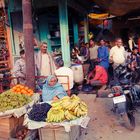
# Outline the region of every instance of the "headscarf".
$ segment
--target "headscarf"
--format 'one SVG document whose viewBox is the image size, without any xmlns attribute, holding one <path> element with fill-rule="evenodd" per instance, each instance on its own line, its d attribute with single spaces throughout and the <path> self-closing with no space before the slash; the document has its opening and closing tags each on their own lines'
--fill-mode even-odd
<svg viewBox="0 0 140 140">
<path fill-rule="evenodd" d="M 67 94 L 61 84 L 57 82 L 56 83 L 54 86 L 49 86 L 49 83 L 52 78 L 57 78 L 53 75 L 49 75 L 51 76 L 48 76 L 44 85 L 43 84 L 42 98 L 45 103 L 45 101 L 49 101 L 53 100 L 53 99 L 56 95 L 58 98 L 62 98 L 63 96 L 67 96 Z"/>
</svg>

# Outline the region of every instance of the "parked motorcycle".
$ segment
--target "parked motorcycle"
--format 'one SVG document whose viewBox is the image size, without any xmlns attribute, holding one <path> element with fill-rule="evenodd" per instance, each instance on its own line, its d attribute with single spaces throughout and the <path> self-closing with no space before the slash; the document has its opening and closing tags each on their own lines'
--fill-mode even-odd
<svg viewBox="0 0 140 140">
<path fill-rule="evenodd" d="M 111 90 L 110 98 L 111 96 L 113 100 L 113 111 L 120 116 L 123 121 L 126 128 L 130 130 L 134 130 L 135 128 L 135 124 L 134 109 L 133 102 L 132 102 L 130 90 L 128 89 L 129 87 L 126 88 L 125 86 L 113 86 Z"/>
<path fill-rule="evenodd" d="M 135 115 L 134 117 L 135 107 L 134 102 L 138 101 L 138 98 L 135 98 L 140 96 L 138 93 L 134 92 L 136 89 L 134 85 L 133 87 L 132 81 L 133 77 L 133 73 L 132 72 L 127 70 L 127 66 L 121 66 L 121 65 L 115 69 L 114 72 L 114 80 L 110 82 L 111 92 L 111 94 L 109 94 L 109 98 L 110 96 L 113 100 L 113 111 L 120 116 L 124 123 L 126 128 L 128 128 L 130 130 L 134 130 L 135 128 Z M 140 94 L 140 89 L 139 92 Z M 140 97 L 139 100 L 140 102 Z"/>
</svg>

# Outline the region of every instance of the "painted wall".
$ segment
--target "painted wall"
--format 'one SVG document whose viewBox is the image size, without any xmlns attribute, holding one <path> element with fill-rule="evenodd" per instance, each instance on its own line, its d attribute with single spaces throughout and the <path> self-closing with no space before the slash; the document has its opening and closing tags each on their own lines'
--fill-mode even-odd
<svg viewBox="0 0 140 140">
<path fill-rule="evenodd" d="M 19 56 L 19 50 L 20 52 L 19 44 L 22 42 L 24 46 L 23 28 L 23 25 L 22 12 L 13 12 L 15 13 L 11 13 L 11 17 L 12 21 L 13 29 L 14 42 L 15 46 L 14 45 L 15 49 L 15 56 Z M 38 41 L 39 39 L 39 35 L 37 27 L 35 20 L 33 23 L 34 31 L 34 36 Z"/>
</svg>

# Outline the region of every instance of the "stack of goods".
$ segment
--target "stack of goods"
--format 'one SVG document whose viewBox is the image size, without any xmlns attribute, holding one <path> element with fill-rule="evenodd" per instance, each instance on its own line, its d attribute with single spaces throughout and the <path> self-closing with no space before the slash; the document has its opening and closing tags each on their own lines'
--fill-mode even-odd
<svg viewBox="0 0 140 140">
<path fill-rule="evenodd" d="M 17 94 L 11 91 L 12 90 L 7 90 L 9 91 L 6 91 L 1 94 L 0 95 L 0 112 L 1 112 L 13 109 L 19 108 L 29 103 L 30 101 L 31 103 L 31 97 L 28 96 L 23 94 Z"/>
<path fill-rule="evenodd" d="M 69 120 L 67 121 L 73 120 L 77 118 L 82 116 L 86 116 L 88 112 L 88 109 L 86 104 L 82 101 L 81 100 L 78 96 L 74 95 L 73 95 L 70 97 L 66 96 L 61 99 L 60 100 L 55 102 L 51 104 L 52 106 L 52 107 L 49 111 L 47 117 L 47 122 L 62 122 L 64 120 Z"/>
<path fill-rule="evenodd" d="M 34 95 L 33 94 L 33 90 L 29 88 L 26 86 L 19 84 L 15 86 L 11 89 L 11 90 L 16 93 L 19 94 L 24 94 L 30 96 Z"/>
<path fill-rule="evenodd" d="M 51 107 L 52 106 L 47 103 L 42 103 L 40 104 L 34 104 L 32 109 L 29 113 L 28 116 L 30 120 L 39 121 L 45 121 L 47 114 Z"/>
</svg>

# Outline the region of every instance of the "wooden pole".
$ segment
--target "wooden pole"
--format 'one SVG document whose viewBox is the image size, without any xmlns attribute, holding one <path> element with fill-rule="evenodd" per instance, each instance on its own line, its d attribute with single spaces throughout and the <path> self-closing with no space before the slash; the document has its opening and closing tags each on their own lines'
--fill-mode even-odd
<svg viewBox="0 0 140 140">
<path fill-rule="evenodd" d="M 26 81 L 27 79 L 26 85 L 33 89 L 35 89 L 35 70 L 34 55 L 33 38 L 33 30 L 32 19 L 31 0 L 22 0 L 22 4 L 23 18 L 23 27 L 24 37 L 25 53 L 26 59 L 25 57 L 26 63 Z"/>
</svg>

